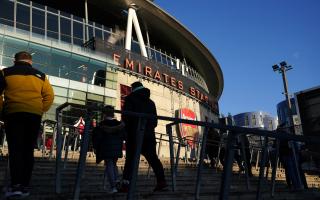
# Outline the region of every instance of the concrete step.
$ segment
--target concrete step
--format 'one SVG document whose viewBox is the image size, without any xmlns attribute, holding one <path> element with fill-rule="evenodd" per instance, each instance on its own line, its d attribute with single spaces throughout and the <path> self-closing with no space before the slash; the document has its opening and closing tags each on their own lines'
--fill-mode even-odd
<svg viewBox="0 0 320 200">
<path fill-rule="evenodd" d="M 68 160 L 66 167 L 62 172 L 62 195 L 55 195 L 55 160 L 49 160 L 46 158 L 39 158 L 39 154 L 34 167 L 33 177 L 31 182 L 32 188 L 32 196 L 28 199 L 72 199 L 73 187 L 75 183 L 75 179 L 77 164 L 77 159 L 72 159 Z M 151 169 L 150 178 L 147 177 L 148 165 L 142 158 L 140 164 L 135 199 L 194 199 L 197 169 L 192 165 L 181 163 L 178 168 L 177 179 L 177 184 L 176 191 L 172 192 L 170 187 L 168 191 L 152 193 L 155 183 L 155 178 Z M 87 159 L 85 172 L 81 184 L 81 192 L 80 199 L 126 199 L 126 194 L 120 194 L 110 195 L 103 187 L 103 174 L 104 168 L 103 164 L 96 165 L 93 157 Z M 319 176 L 307 174 L 307 180 L 311 189 L 306 191 L 294 192 L 289 190 L 286 186 L 284 172 L 278 169 L 277 173 L 276 190 L 276 196 L 272 199 L 299 199 L 303 200 L 316 199 L 320 199 L 319 184 L 320 186 Z M 234 165 L 229 199 L 255 199 L 258 180 L 259 171 L 253 170 L 254 177 L 250 178 L 250 183 L 251 187 L 249 192 L 246 187 L 246 180 L 244 175 L 238 173 L 238 168 Z M 221 169 L 217 169 L 204 168 L 202 175 L 200 195 L 200 199 L 218 199 L 221 181 Z M 7 161 L 4 159 L 0 161 L 0 183 L 3 188 L 4 185 L 4 176 L 6 171 Z M 270 185 L 270 181 L 265 181 L 263 185 L 262 192 L 263 199 L 271 199 Z M 168 159 L 163 159 L 162 162 L 165 168 L 165 172 L 169 186 L 171 187 L 170 165 Z M 123 169 L 124 159 L 119 159 L 119 170 Z"/>
</svg>

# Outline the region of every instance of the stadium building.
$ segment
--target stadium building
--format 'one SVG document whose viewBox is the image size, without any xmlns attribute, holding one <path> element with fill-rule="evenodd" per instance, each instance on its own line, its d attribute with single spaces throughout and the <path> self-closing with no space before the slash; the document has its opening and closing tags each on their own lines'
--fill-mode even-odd
<svg viewBox="0 0 320 200">
<path fill-rule="evenodd" d="M 213 121 L 217 122 L 219 113 L 218 102 L 223 90 L 223 74 L 217 61 L 207 48 L 185 27 L 169 14 L 157 6 L 154 2 L 146 0 L 122 0 L 110 1 L 88 0 L 70 0 L 66 1 L 56 0 L 43 1 L 39 0 L 0 0 L 0 67 L 10 67 L 13 63 L 13 57 L 15 53 L 23 50 L 31 52 L 33 57 L 34 67 L 47 74 L 50 82 L 54 86 L 55 97 L 54 104 L 50 110 L 44 115 L 44 119 L 54 119 L 56 107 L 66 102 L 70 102 L 82 105 L 97 104 L 113 105 L 116 109 L 120 109 L 124 98 L 130 91 L 130 84 L 136 81 L 140 81 L 151 90 L 151 98 L 155 101 L 159 115 L 192 119 Z M 164 122 L 159 122 L 156 132 L 165 133 Z"/>
</svg>

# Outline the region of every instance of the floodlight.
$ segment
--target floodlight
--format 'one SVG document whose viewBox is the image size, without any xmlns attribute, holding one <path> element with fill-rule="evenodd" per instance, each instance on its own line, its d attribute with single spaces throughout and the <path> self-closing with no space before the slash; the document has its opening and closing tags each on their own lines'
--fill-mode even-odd
<svg viewBox="0 0 320 200">
<path fill-rule="evenodd" d="M 272 66 L 273 70 L 273 71 L 277 71 L 279 68 L 279 66 L 278 65 L 274 65 Z"/>
<path fill-rule="evenodd" d="M 288 64 L 284 61 L 283 60 L 280 64 L 280 66 L 284 67 L 285 66 Z"/>
</svg>

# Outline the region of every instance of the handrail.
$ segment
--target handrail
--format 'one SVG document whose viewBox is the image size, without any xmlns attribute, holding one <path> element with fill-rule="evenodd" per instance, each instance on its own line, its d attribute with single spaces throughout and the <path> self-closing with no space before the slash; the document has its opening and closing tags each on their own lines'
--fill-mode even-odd
<svg viewBox="0 0 320 200">
<path fill-rule="evenodd" d="M 282 132 L 280 135 L 278 131 L 271 131 L 224 125 L 199 121 L 181 119 L 163 116 L 155 116 L 149 114 L 115 110 L 115 113 L 119 113 L 123 115 L 128 115 L 138 117 L 142 122 L 146 119 L 155 119 L 168 121 L 171 122 L 165 126 L 169 137 L 171 173 L 172 177 L 172 189 L 175 190 L 176 168 L 173 151 L 173 145 L 172 126 L 181 123 L 191 124 L 205 127 L 205 131 L 211 128 L 219 129 L 224 131 L 228 130 L 229 132 L 227 137 L 225 161 L 223 173 L 221 180 L 220 195 L 220 199 L 222 200 L 228 199 L 228 196 L 230 187 L 232 170 L 232 162 L 234 155 L 235 142 L 236 137 L 247 134 L 262 136 L 265 138 L 264 143 L 263 154 L 261 164 L 265 163 L 268 144 L 268 138 L 274 138 L 277 140 L 282 140 L 299 141 L 313 143 L 320 143 L 320 139 L 308 136 L 300 136 Z M 78 165 L 76 186 L 74 192 L 74 199 L 78 199 L 80 191 L 80 180 L 85 164 L 85 156 L 87 152 L 88 138 L 90 119 L 90 115 L 93 111 L 102 110 L 102 107 L 86 107 L 71 103 L 66 103 L 59 106 L 56 113 L 58 125 L 61 129 L 61 115 L 60 111 L 67 106 L 77 106 L 87 110 L 84 138 L 81 145 L 80 156 Z M 139 146 L 135 153 L 135 164 L 132 171 L 133 176 L 129 191 L 127 198 L 129 200 L 133 199 L 135 190 L 134 186 L 136 179 L 140 153 L 142 142 L 142 138 L 144 126 L 138 126 L 137 133 L 137 139 Z M 204 155 L 206 138 L 206 132 L 201 141 L 196 142 L 202 142 L 200 153 L 200 159 L 198 165 L 198 172 L 195 199 L 199 198 L 200 187 L 201 169 Z M 59 166 L 59 157 L 61 157 L 61 138 L 61 133 L 57 129 L 57 166 Z M 259 185 L 262 185 L 263 171 L 263 165 L 260 174 Z M 258 187 L 257 194 L 257 199 L 260 199 L 260 187 Z M 56 176 L 59 176 L 58 173 L 62 173 L 58 171 Z M 57 192 L 61 192 L 60 190 L 56 190 Z"/>
</svg>

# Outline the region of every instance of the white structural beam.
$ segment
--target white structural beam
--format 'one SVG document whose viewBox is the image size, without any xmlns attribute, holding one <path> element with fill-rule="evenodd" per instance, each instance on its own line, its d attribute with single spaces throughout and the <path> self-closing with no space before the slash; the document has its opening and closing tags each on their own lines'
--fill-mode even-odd
<svg viewBox="0 0 320 200">
<path fill-rule="evenodd" d="M 133 7 L 129 7 L 128 11 L 127 28 L 126 32 L 125 49 L 131 51 L 132 32 L 132 23 L 134 26 L 135 30 L 138 40 L 140 48 L 141 54 L 143 56 L 148 58 L 147 53 L 145 45 L 142 34 L 138 20 L 135 9 Z"/>
</svg>

